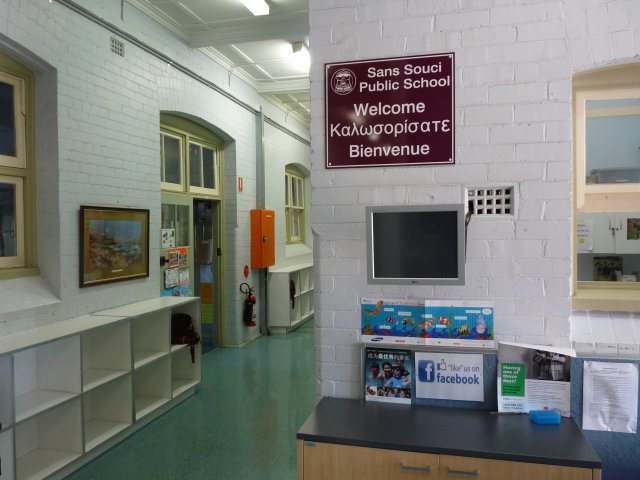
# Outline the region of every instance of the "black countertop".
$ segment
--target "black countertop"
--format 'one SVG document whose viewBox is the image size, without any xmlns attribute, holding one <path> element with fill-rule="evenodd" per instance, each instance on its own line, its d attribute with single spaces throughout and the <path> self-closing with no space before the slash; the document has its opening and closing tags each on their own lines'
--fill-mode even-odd
<svg viewBox="0 0 640 480">
<path fill-rule="evenodd" d="M 419 406 L 327 397 L 322 399 L 297 433 L 297 438 L 301 440 L 387 449 L 442 454 L 589 468 L 601 468 L 601 461 L 579 428 L 572 419 L 562 418 L 559 425 L 534 425 L 527 414 L 506 415 L 477 410 Z"/>
</svg>

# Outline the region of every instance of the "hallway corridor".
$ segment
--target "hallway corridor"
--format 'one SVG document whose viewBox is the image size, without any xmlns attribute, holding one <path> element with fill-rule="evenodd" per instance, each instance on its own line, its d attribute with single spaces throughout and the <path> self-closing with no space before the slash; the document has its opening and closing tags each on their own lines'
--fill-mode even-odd
<svg viewBox="0 0 640 480">
<path fill-rule="evenodd" d="M 296 331 L 286 335 L 264 336 L 241 348 L 220 348 L 204 356 L 202 360 L 202 382 L 197 393 L 95 460 L 68 477 L 73 480 L 167 479 L 272 480 L 294 480 L 296 476 L 295 433 L 315 406 L 315 356 L 313 319 Z"/>
</svg>

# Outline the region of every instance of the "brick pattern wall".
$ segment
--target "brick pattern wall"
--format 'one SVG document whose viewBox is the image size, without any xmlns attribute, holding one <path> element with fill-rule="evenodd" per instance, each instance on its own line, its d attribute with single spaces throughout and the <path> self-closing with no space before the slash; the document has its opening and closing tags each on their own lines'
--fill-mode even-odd
<svg viewBox="0 0 640 480">
<path fill-rule="evenodd" d="M 259 335 L 258 328 L 248 329 L 241 322 L 241 295 L 238 288 L 244 265 L 250 263 L 249 234 L 249 211 L 256 203 L 256 111 L 261 109 L 265 115 L 304 137 L 309 137 L 304 127 L 258 96 L 253 88 L 197 50 L 190 49 L 177 37 L 127 3 L 121 13 L 120 2 L 78 1 L 80 5 L 230 93 L 251 108 L 245 108 L 124 39 L 125 58 L 110 52 L 110 31 L 56 2 L 0 0 L 0 48 L 17 57 L 36 72 L 37 94 L 36 161 L 37 177 L 39 277 L 0 281 L 0 335 L 156 296 L 160 290 L 159 250 L 160 211 L 159 120 L 161 111 L 178 112 L 199 120 L 225 139 L 224 208 L 225 237 L 224 242 L 225 281 L 221 293 L 225 297 L 223 317 L 224 344 L 239 345 Z M 80 205 L 114 205 L 150 209 L 150 278 L 80 289 L 78 285 L 79 258 L 78 213 Z M 298 140 L 283 133 L 278 154 L 299 150 Z M 237 193 L 237 175 L 245 178 L 244 191 Z M 267 166 L 273 160 L 280 166 L 281 158 L 274 153 L 266 157 Z M 273 188 L 281 189 L 283 181 L 279 181 Z"/>
<path fill-rule="evenodd" d="M 428 2 L 413 0 L 311 0 L 312 100 L 312 176 L 313 228 L 316 233 L 316 309 L 318 376 L 318 395 L 359 397 L 359 303 L 362 296 L 401 298 L 494 300 L 497 339 L 536 343 L 568 344 L 570 315 L 572 158 L 571 77 L 578 71 L 636 60 L 640 54 L 640 3 L 620 0 L 574 0 L 514 2 L 505 0 L 487 1 Z M 376 168 L 340 170 L 325 170 L 324 63 L 445 52 L 455 52 L 456 156 L 455 166 Z M 508 186 L 513 185 L 517 202 L 513 217 L 473 219 L 469 227 L 466 286 L 453 287 L 409 286 L 370 286 L 366 284 L 364 205 L 439 203 L 463 202 L 465 187 Z"/>
</svg>

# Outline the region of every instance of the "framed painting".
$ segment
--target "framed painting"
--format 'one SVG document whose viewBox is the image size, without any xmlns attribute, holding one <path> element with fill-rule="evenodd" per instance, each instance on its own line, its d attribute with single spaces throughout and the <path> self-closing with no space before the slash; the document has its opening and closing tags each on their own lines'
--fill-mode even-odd
<svg viewBox="0 0 640 480">
<path fill-rule="evenodd" d="M 124 208 L 88 206 L 80 206 L 80 288 L 111 282 L 140 278 L 149 276 L 149 210 Z"/>
</svg>

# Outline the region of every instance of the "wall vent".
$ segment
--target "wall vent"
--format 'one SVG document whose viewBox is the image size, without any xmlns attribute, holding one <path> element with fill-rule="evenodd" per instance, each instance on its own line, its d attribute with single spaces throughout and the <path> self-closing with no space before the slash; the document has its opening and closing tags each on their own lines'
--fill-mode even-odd
<svg viewBox="0 0 640 480">
<path fill-rule="evenodd" d="M 467 195 L 469 212 L 475 215 L 480 216 L 509 215 L 513 215 L 514 209 L 514 187 L 492 187 L 490 188 L 467 188 Z"/>
<path fill-rule="evenodd" d="M 111 52 L 116 54 L 122 57 L 124 57 L 124 43 L 116 38 L 115 37 L 111 37 L 110 42 L 110 48 Z"/>
</svg>

